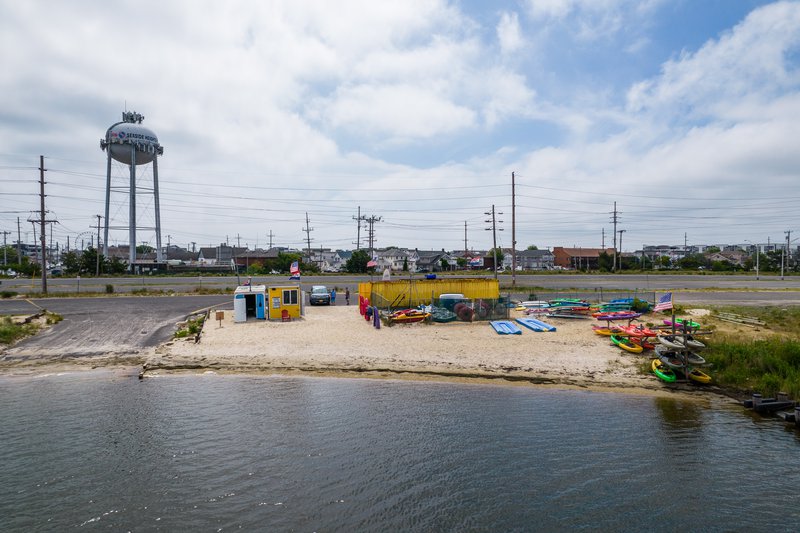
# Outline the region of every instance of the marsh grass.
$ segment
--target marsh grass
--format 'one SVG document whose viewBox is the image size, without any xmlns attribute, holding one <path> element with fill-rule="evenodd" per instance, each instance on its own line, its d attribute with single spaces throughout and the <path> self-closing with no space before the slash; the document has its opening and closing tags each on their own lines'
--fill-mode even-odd
<svg viewBox="0 0 800 533">
<path fill-rule="evenodd" d="M 725 308 L 719 310 L 758 318 L 766 322 L 767 326 L 758 332 L 760 338 L 753 338 L 744 333 L 716 333 L 708 339 L 708 350 L 702 355 L 713 364 L 713 375 L 719 385 L 745 392 L 758 392 L 766 396 L 773 396 L 778 392 L 785 392 L 795 399 L 800 399 L 800 334 L 800 307 L 772 307 Z"/>
</svg>

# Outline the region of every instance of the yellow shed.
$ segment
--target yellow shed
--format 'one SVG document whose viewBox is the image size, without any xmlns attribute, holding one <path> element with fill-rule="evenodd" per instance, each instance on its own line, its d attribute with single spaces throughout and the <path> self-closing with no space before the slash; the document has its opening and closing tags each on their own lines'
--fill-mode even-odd
<svg viewBox="0 0 800 533">
<path fill-rule="evenodd" d="M 299 285 L 284 286 L 269 287 L 269 320 L 281 320 L 285 318 L 283 312 L 286 311 L 289 318 L 293 319 L 300 318 L 303 313 L 303 297 Z"/>
</svg>

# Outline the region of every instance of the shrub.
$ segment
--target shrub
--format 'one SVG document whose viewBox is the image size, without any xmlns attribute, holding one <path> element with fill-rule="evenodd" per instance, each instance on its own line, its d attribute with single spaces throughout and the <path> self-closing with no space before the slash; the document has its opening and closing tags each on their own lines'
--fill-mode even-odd
<svg viewBox="0 0 800 533">
<path fill-rule="evenodd" d="M 105 287 L 105 292 L 108 294 L 113 294 L 114 292 L 114 286 L 111 284 L 106 284 Z"/>
<path fill-rule="evenodd" d="M 34 324 L 15 324 L 10 317 L 3 317 L 0 321 L 0 343 L 5 344 L 10 344 L 17 340 L 36 333 L 39 327 Z"/>
</svg>

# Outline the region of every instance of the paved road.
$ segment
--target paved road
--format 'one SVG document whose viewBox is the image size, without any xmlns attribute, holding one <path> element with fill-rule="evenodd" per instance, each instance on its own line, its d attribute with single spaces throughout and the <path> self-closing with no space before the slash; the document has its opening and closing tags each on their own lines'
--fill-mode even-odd
<svg viewBox="0 0 800 533">
<path fill-rule="evenodd" d="M 44 356 L 58 358 L 79 357 L 114 353 L 122 355 L 137 354 L 141 349 L 157 345 L 169 339 L 175 331 L 175 325 L 196 310 L 219 304 L 232 308 L 231 296 L 183 296 L 177 297 L 58 298 L 25 300 L 0 300 L 0 315 L 34 313 L 43 308 L 61 315 L 65 319 L 37 336 L 22 341 L 5 353 L 6 358 L 21 359 L 31 356 Z"/>
<path fill-rule="evenodd" d="M 786 276 L 784 280 L 777 276 L 762 276 L 757 280 L 754 275 L 671 275 L 629 274 L 623 275 L 601 274 L 563 274 L 531 275 L 517 275 L 516 286 L 521 287 L 596 289 L 612 290 L 616 289 L 663 290 L 698 289 L 761 289 L 768 290 L 791 289 L 800 290 L 800 276 Z M 247 280 L 244 276 L 156 277 L 144 276 L 121 278 L 53 278 L 48 280 L 48 290 L 53 293 L 80 292 L 105 292 L 106 285 L 113 285 L 115 293 L 123 293 L 145 288 L 164 291 L 191 292 L 201 288 L 223 289 L 236 287 L 238 283 Z M 320 284 L 332 286 L 356 288 L 359 282 L 379 280 L 380 276 L 351 275 L 343 274 L 332 276 L 304 276 L 301 283 L 303 290 L 309 290 L 311 285 Z M 41 280 L 19 279 L 3 279 L 0 289 L 22 293 L 41 292 Z M 252 283 L 272 285 L 288 283 L 286 276 L 258 276 L 253 278 Z M 501 286 L 506 287 L 511 285 L 511 275 L 499 275 Z M 416 274 L 414 279 L 423 279 L 422 275 Z M 401 275 L 392 279 L 404 279 Z"/>
</svg>

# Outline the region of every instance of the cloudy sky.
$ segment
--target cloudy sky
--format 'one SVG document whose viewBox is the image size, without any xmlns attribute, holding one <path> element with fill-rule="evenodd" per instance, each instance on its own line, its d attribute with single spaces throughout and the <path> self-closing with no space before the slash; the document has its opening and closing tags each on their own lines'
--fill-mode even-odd
<svg viewBox="0 0 800 533">
<path fill-rule="evenodd" d="M 158 162 L 163 242 L 197 246 L 221 243 L 306 247 L 306 213 L 313 247 L 355 249 L 358 214 L 377 217 L 374 244 L 450 250 L 468 248 L 487 249 L 492 243 L 486 212 L 497 209 L 498 245 L 511 246 L 511 173 L 515 172 L 517 245 L 598 247 L 612 244 L 614 202 L 626 252 L 651 244 L 766 242 L 785 239 L 785 230 L 800 231 L 800 2 L 731 0 L 304 1 L 212 1 L 60 2 L 0 0 L 0 228 L 15 242 L 20 217 L 23 241 L 32 242 L 31 212 L 39 209 L 38 156 L 45 155 L 48 216 L 59 221 L 52 229 L 55 241 L 87 241 L 104 207 L 106 160 L 98 141 L 126 108 L 141 113 L 166 150 Z M 114 163 L 111 226 L 127 227 L 126 167 Z M 152 167 L 140 167 L 139 226 L 153 226 Z M 136 240 L 155 245 L 154 231 L 142 229 Z M 127 245 L 127 231 L 112 231 L 110 242 Z"/>
</svg>

